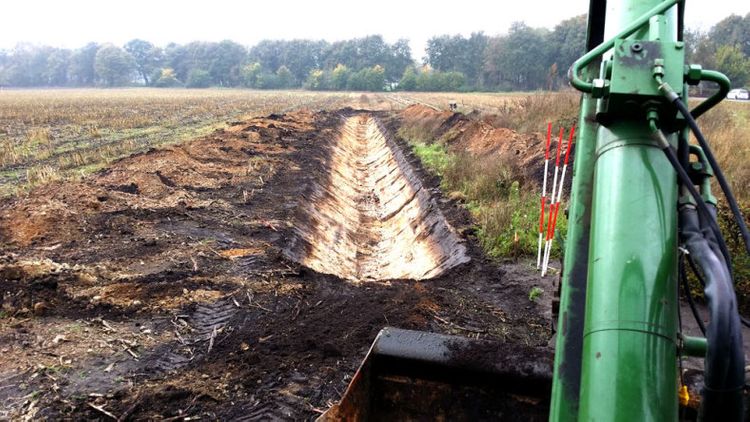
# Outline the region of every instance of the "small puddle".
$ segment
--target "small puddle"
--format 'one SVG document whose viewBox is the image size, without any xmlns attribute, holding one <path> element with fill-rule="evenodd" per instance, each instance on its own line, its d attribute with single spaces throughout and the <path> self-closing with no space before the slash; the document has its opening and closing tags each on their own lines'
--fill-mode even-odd
<svg viewBox="0 0 750 422">
<path fill-rule="evenodd" d="M 424 188 L 417 174 L 378 120 L 362 113 L 345 119 L 332 146 L 329 177 L 324 181 L 316 181 L 314 192 L 301 210 L 305 217 L 297 221 L 295 241 L 286 252 L 288 257 L 318 272 L 332 274 L 355 282 L 400 279 L 422 280 L 437 277 L 452 267 L 469 261 L 465 246 L 444 217 L 429 190 Z"/>
</svg>

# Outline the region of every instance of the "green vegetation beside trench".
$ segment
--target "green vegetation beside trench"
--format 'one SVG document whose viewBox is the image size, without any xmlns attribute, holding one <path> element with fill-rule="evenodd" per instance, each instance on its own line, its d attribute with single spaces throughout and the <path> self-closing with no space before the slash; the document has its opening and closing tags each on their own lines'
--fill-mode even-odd
<svg viewBox="0 0 750 422">
<path fill-rule="evenodd" d="M 399 135 L 408 141 L 413 151 L 419 158 L 426 169 L 441 178 L 441 188 L 448 197 L 462 201 L 471 214 L 476 225 L 476 233 L 481 245 L 486 253 L 493 258 L 505 258 L 523 255 L 535 256 L 537 252 L 539 213 L 539 195 L 538 188 L 530 182 L 523 179 L 521 170 L 509 159 L 498 154 L 482 156 L 451 152 L 439 141 L 427 142 L 412 129 L 406 128 L 399 131 Z M 558 220 L 557 229 L 558 233 L 565 233 L 567 224 L 562 204 Z M 552 252 L 559 257 L 560 242 L 556 241 Z"/>
</svg>

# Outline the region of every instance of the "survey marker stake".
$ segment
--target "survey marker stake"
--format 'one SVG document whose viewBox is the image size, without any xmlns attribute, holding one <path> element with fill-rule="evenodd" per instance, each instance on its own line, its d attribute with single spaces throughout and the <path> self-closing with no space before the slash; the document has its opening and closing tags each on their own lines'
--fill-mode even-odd
<svg viewBox="0 0 750 422">
<path fill-rule="evenodd" d="M 564 128 L 560 127 L 559 137 L 557 145 L 556 159 L 554 172 L 553 183 L 550 199 L 550 203 L 547 223 L 545 242 L 545 249 L 542 262 L 542 276 L 546 274 L 546 269 L 544 263 L 548 254 L 548 250 L 551 243 L 551 235 L 550 231 L 552 226 L 552 221 L 554 214 L 555 193 L 557 189 L 558 176 L 559 174 L 560 158 L 563 141 Z"/>
<path fill-rule="evenodd" d="M 546 253 L 545 260 L 543 264 L 543 276 L 548 268 L 551 251 L 551 243 L 554 238 L 557 219 L 564 187 L 566 172 L 568 165 L 575 132 L 575 126 L 573 126 L 570 131 L 568 142 L 567 142 L 565 155 L 560 182 L 556 198 L 553 191 L 553 197 L 555 204 L 554 211 L 554 215 L 552 219 L 552 226 L 549 233 L 550 239 L 550 244 L 549 249 Z"/>
<path fill-rule="evenodd" d="M 546 190 L 549 161 L 549 157 L 551 138 L 552 122 L 548 123 L 546 145 L 544 159 L 544 164 L 543 187 L 541 197 L 541 204 L 539 226 L 538 251 L 537 258 L 537 269 L 540 269 L 541 265 L 543 235 L 544 231 L 544 221 L 546 202 Z"/>
</svg>

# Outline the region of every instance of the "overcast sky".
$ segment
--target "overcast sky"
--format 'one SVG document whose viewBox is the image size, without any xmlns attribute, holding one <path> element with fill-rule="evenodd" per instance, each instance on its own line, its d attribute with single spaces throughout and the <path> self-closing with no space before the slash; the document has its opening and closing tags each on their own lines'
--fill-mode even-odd
<svg viewBox="0 0 750 422">
<path fill-rule="evenodd" d="M 109 42 L 120 45 L 136 37 L 163 46 L 170 42 L 184 43 L 195 40 L 212 41 L 230 39 L 249 46 L 263 39 L 287 39 L 302 38 L 334 41 L 372 34 L 382 34 L 389 43 L 403 37 L 410 39 L 415 58 L 422 58 L 425 41 L 434 35 L 449 33 L 469 34 L 478 30 L 493 35 L 505 33 L 512 22 L 523 21 L 534 27 L 553 27 L 560 20 L 588 12 L 588 0 L 499 0 L 435 0 L 425 1 L 391 0 L 348 1 L 344 0 L 273 0 L 251 1 L 207 0 L 162 1 L 158 0 L 99 1 L 81 0 L 8 0 L 3 2 L 0 23 L 0 48 L 8 49 L 20 42 L 25 42 L 71 48 L 79 47 L 90 41 Z M 732 13 L 744 15 L 750 12 L 750 0 L 688 0 L 686 11 L 687 27 L 706 29 Z"/>
</svg>

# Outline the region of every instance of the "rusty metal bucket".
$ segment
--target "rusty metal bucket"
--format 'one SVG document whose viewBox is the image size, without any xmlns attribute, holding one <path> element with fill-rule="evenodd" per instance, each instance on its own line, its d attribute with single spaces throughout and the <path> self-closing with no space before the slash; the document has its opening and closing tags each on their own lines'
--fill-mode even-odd
<svg viewBox="0 0 750 422">
<path fill-rule="evenodd" d="M 535 348 L 491 341 L 385 327 L 378 335 L 339 403 L 333 406 L 319 417 L 318 421 L 436 420 L 464 421 L 489 420 L 547 420 L 552 380 L 552 351 L 546 348 Z"/>
</svg>

